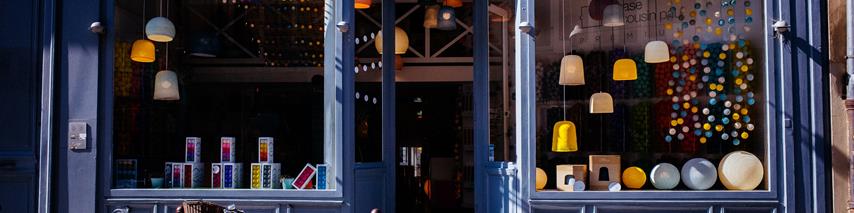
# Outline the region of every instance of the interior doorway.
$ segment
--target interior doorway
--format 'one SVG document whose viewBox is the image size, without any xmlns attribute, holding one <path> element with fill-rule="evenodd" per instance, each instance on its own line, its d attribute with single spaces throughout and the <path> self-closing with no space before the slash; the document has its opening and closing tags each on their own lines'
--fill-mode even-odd
<svg viewBox="0 0 854 213">
<path fill-rule="evenodd" d="M 398 85 L 397 110 L 397 143 L 399 159 L 396 177 L 397 187 L 397 212 L 472 212 L 474 207 L 473 127 L 471 82 L 466 83 L 407 83 Z"/>
</svg>

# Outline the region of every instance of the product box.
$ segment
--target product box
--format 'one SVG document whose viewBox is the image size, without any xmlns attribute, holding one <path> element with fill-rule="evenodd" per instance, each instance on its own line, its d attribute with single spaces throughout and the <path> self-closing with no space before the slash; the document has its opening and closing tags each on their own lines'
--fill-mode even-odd
<svg viewBox="0 0 854 213">
<path fill-rule="evenodd" d="M 186 137 L 185 142 L 185 154 L 186 152 L 185 162 L 201 162 L 201 138 L 197 137 Z"/>
<path fill-rule="evenodd" d="M 204 164 L 200 163 L 183 163 L 182 170 L 182 179 L 183 177 L 182 184 L 183 188 L 201 188 L 204 176 Z"/>
<path fill-rule="evenodd" d="M 211 172 L 211 188 L 228 188 L 235 189 L 241 187 L 241 181 L 242 167 L 242 163 L 212 163 Z"/>
<path fill-rule="evenodd" d="M 222 137 L 221 140 L 221 157 L 220 161 L 223 162 L 228 162 L 233 163 L 235 160 L 235 154 L 236 150 L 235 143 L 235 138 L 231 137 Z"/>
<path fill-rule="evenodd" d="M 327 178 L 328 167 L 327 164 L 318 164 L 316 167 L 317 173 L 316 171 L 316 176 L 315 183 L 316 189 L 328 189 L 328 185 Z"/>
<path fill-rule="evenodd" d="M 211 166 L 211 188 L 222 188 L 222 180 L 223 182 L 222 175 L 223 171 L 221 163 L 212 163 Z"/>
<path fill-rule="evenodd" d="M 311 182 L 313 177 L 315 176 L 317 169 L 313 166 L 312 165 L 307 163 L 302 170 L 298 175 L 292 184 L 293 187 L 297 189 L 305 189 L 307 185 Z"/>
<path fill-rule="evenodd" d="M 277 163 L 251 163 L 251 189 L 281 189 L 281 184 L 279 179 L 281 172 L 281 164 Z"/>
<path fill-rule="evenodd" d="M 116 159 L 114 168 L 115 186 L 117 188 L 137 188 L 137 160 L 133 159 Z"/>
<path fill-rule="evenodd" d="M 258 162 L 261 163 L 271 163 L 273 162 L 274 150 L 274 139 L 271 137 L 259 137 L 258 140 Z"/>
<path fill-rule="evenodd" d="M 172 178 L 173 180 L 172 174 L 173 170 L 172 167 L 174 163 L 175 162 L 166 162 L 165 164 L 164 175 L 164 179 L 163 188 L 171 188 L 173 185 L 173 183 Z"/>
<path fill-rule="evenodd" d="M 171 170 L 172 168 L 171 176 L 172 188 L 183 188 L 183 164 L 185 163 L 172 163 Z"/>
</svg>

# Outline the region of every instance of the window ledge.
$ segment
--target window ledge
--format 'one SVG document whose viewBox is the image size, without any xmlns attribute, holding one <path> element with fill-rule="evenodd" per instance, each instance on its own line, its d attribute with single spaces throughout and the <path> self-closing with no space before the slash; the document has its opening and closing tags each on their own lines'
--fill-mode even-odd
<svg viewBox="0 0 854 213">
<path fill-rule="evenodd" d="M 111 189 L 106 197 L 109 199 L 143 199 L 147 198 L 168 199 L 232 199 L 236 198 L 259 199 L 274 199 L 278 200 L 285 199 L 296 199 L 300 200 L 313 199 L 332 199 L 341 198 L 343 194 L 338 190 L 305 190 L 283 189 L 265 189 L 261 190 L 255 189 L 203 189 Z"/>
</svg>

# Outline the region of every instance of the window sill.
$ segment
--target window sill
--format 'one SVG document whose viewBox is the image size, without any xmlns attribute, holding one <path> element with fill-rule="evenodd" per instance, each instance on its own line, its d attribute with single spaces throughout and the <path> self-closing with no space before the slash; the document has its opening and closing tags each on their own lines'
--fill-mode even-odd
<svg viewBox="0 0 854 213">
<path fill-rule="evenodd" d="M 162 199 L 215 199 L 219 198 L 230 199 L 238 198 L 245 199 L 288 199 L 290 198 L 303 200 L 310 199 L 333 199 L 342 197 L 341 190 L 306 190 L 284 189 L 209 189 L 198 188 L 200 189 L 111 189 L 106 197 L 110 199 L 132 198 L 137 199 L 153 198 Z"/>
<path fill-rule="evenodd" d="M 616 192 L 600 191 L 567 192 L 554 190 L 538 191 L 532 194 L 532 200 L 773 200 L 777 199 L 776 193 L 769 190 L 733 191 L 729 190 L 707 190 L 703 191 L 681 190 L 639 190 L 627 191 L 627 190 Z"/>
</svg>

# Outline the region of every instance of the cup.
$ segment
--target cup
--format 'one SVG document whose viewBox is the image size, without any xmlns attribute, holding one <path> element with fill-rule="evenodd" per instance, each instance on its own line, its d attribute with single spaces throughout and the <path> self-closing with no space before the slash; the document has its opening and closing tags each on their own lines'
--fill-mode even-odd
<svg viewBox="0 0 854 213">
<path fill-rule="evenodd" d="M 152 178 L 150 179 L 152 188 L 162 188 L 164 180 L 163 178 Z"/>
</svg>

